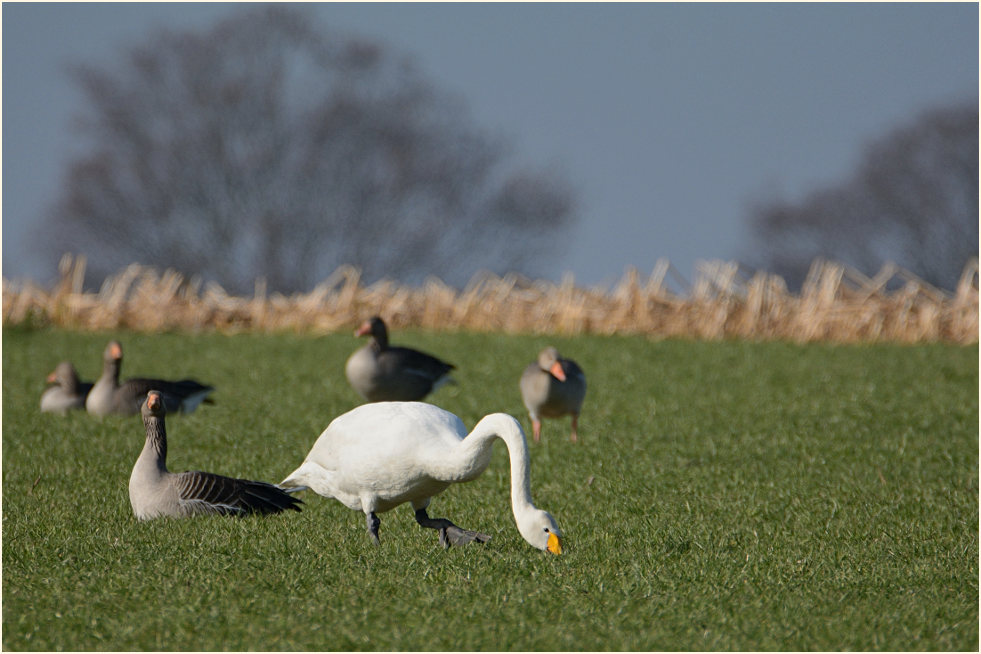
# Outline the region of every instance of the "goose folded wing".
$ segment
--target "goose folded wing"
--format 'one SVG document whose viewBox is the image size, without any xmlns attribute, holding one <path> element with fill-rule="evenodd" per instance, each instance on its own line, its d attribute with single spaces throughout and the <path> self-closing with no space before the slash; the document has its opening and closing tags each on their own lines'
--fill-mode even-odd
<svg viewBox="0 0 981 654">
<path fill-rule="evenodd" d="M 195 380 L 189 379 L 174 381 L 146 378 L 131 378 L 126 380 L 125 385 L 136 393 L 140 393 L 144 395 L 151 390 L 160 391 L 164 396 L 184 397 L 205 391 L 210 391 L 214 389 Z"/>
<path fill-rule="evenodd" d="M 179 474 L 176 479 L 180 502 L 189 512 L 227 514 L 268 513 L 277 513 L 287 509 L 299 511 L 298 504 L 303 503 L 274 485 L 268 483 L 227 477 L 211 473 L 193 471 Z"/>
<path fill-rule="evenodd" d="M 184 379 L 174 382 L 165 382 L 172 392 L 185 396 L 195 394 L 204 391 L 213 391 L 214 387 L 200 383 L 196 380 L 190 379 Z"/>
<path fill-rule="evenodd" d="M 422 376 L 431 379 L 437 379 L 448 373 L 456 367 L 452 364 L 448 363 L 428 354 L 407 348 L 394 347 L 387 350 L 391 357 L 389 365 L 406 373 Z"/>
<path fill-rule="evenodd" d="M 211 392 L 213 387 L 202 384 L 194 380 L 187 379 L 178 381 L 171 381 L 147 378 L 131 378 L 126 380 L 123 386 L 126 396 L 141 405 L 150 390 L 155 390 L 161 393 L 167 412 L 178 412 L 183 409 L 182 404 L 183 400 L 191 396 Z M 207 398 L 203 400 L 207 403 L 212 403 Z"/>
</svg>

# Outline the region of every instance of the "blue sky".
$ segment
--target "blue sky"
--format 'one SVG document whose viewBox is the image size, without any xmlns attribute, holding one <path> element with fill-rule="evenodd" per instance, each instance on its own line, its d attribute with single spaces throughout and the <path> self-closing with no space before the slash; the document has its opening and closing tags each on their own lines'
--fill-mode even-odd
<svg viewBox="0 0 981 654">
<path fill-rule="evenodd" d="M 664 256 L 689 278 L 698 259 L 738 259 L 749 251 L 745 217 L 754 200 L 778 197 L 794 200 L 813 188 L 845 179 L 858 161 L 865 144 L 930 107 L 978 97 L 978 5 L 974 3 L 767 4 L 565 4 L 345 3 L 317 5 L 315 10 L 329 28 L 378 40 L 414 58 L 419 68 L 440 87 L 463 98 L 476 124 L 506 137 L 513 145 L 515 163 L 556 168 L 578 188 L 580 223 L 572 233 L 569 248 L 548 276 L 554 280 L 571 271 L 580 284 L 611 284 L 630 266 L 646 273 Z M 79 146 L 71 127 L 81 99 L 64 71 L 66 63 L 107 61 L 157 27 L 202 28 L 239 8 L 233 4 L 99 4 L 3 3 L 3 275 L 50 280 L 56 271 L 39 269 L 25 243 L 25 232 L 57 195 L 67 161 Z"/>
</svg>

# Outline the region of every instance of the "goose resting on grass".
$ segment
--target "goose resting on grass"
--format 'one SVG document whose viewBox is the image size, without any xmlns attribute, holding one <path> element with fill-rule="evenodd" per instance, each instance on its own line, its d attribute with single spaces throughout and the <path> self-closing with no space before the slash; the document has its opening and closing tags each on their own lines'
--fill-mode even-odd
<svg viewBox="0 0 981 654">
<path fill-rule="evenodd" d="M 439 543 L 445 547 L 489 540 L 490 536 L 458 527 L 446 519 L 431 518 L 426 511 L 431 499 L 454 483 L 470 481 L 478 477 L 490 463 L 494 439 L 502 439 L 508 448 L 511 473 L 511 500 L 514 517 L 520 534 L 533 547 L 557 554 L 561 553 L 561 533 L 552 515 L 533 506 L 529 488 L 529 460 L 526 439 L 517 420 L 503 412 L 485 416 L 468 435 L 462 420 L 453 414 L 429 404 L 414 402 L 385 402 L 362 405 L 334 419 L 316 441 L 303 463 L 279 485 L 286 487 L 307 487 L 325 497 L 335 498 L 350 509 L 364 511 L 369 534 L 377 545 L 380 521 L 376 514 L 390 510 L 403 503 L 411 503 L 418 525 L 439 530 Z"/>
<path fill-rule="evenodd" d="M 532 421 L 533 437 L 536 442 L 540 440 L 542 417 L 556 418 L 571 414 L 571 441 L 578 441 L 577 430 L 578 418 L 586 391 L 586 383 L 585 376 L 578 364 L 570 359 L 561 358 L 556 348 L 550 346 L 543 349 L 539 354 L 536 361 L 527 366 L 520 379 L 520 388 L 523 400 Z"/>
<path fill-rule="evenodd" d="M 45 412 L 66 412 L 72 409 L 84 409 L 87 396 L 94 384 L 80 381 L 72 362 L 64 361 L 57 365 L 55 369 L 46 379 L 47 383 L 56 385 L 47 388 L 43 393 L 40 400 L 40 411 Z"/>
<path fill-rule="evenodd" d="M 276 486 L 265 482 L 231 478 L 200 471 L 172 473 L 166 469 L 167 441 L 165 425 L 165 405 L 162 394 L 156 391 L 150 391 L 141 409 L 146 435 L 145 445 L 133 468 L 129 483 L 129 496 L 136 519 L 146 520 L 164 516 L 184 517 L 196 514 L 232 514 L 237 515 L 278 513 L 286 509 L 300 511 L 298 504 L 303 503 Z"/>
<path fill-rule="evenodd" d="M 131 378 L 120 384 L 119 379 L 122 360 L 122 348 L 119 342 L 111 340 L 104 352 L 102 374 L 91 390 L 85 402 L 86 410 L 90 413 L 101 416 L 111 414 L 132 415 L 140 412 L 140 408 L 149 390 L 156 390 L 161 396 L 169 412 L 193 412 L 201 402 L 212 402 L 207 397 L 215 389 L 191 379 L 176 381 L 168 381 L 156 379 Z"/>
<path fill-rule="evenodd" d="M 380 317 L 375 316 L 362 324 L 355 332 L 356 336 L 372 335 L 371 342 L 354 352 L 346 362 L 345 373 L 352 387 L 369 402 L 388 401 L 411 401 L 420 400 L 442 385 L 454 381 L 448 375 L 455 366 L 428 354 L 409 348 L 389 345 L 386 325 Z"/>
</svg>

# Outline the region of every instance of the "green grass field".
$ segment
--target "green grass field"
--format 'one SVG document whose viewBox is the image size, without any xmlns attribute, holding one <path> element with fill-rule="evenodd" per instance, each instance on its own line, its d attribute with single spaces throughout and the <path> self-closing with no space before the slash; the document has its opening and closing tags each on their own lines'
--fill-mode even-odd
<svg viewBox="0 0 981 654">
<path fill-rule="evenodd" d="M 44 377 L 61 358 L 72 358 L 84 379 L 97 377 L 104 343 L 117 336 L 126 350 L 122 376 L 192 376 L 217 386 L 216 405 L 168 419 L 171 470 L 200 469 L 276 482 L 295 468 L 331 419 L 359 403 L 343 376 L 343 360 L 360 343 L 351 336 L 83 333 L 8 328 L 3 331 L 3 648 L 20 650 L 978 650 L 978 348 L 659 342 L 633 337 L 554 337 L 396 331 L 392 341 L 429 350 L 458 365 L 458 386 L 444 388 L 429 398 L 473 425 L 483 414 L 505 410 L 529 425 L 516 387 L 519 374 L 541 346 L 551 342 L 582 365 L 590 382 L 577 445 L 568 441 L 568 421 L 546 421 L 543 442 L 531 445 L 533 497 L 563 527 L 566 552 L 558 558 L 531 548 L 519 536 L 509 509 L 507 450 L 499 443 L 485 475 L 435 498 L 429 512 L 494 536 L 489 544 L 442 551 L 432 530 L 419 529 L 408 506 L 381 515 L 381 547 L 371 546 L 361 514 L 307 492 L 303 512 L 264 518 L 203 518 L 137 523 L 130 510 L 126 483 L 145 436 L 138 417 L 95 419 L 79 411 L 66 417 L 38 413 Z"/>
</svg>

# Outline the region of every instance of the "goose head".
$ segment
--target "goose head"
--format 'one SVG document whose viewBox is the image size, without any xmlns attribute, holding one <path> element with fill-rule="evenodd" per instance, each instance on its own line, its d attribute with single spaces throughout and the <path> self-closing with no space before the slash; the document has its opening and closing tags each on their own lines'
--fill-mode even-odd
<svg viewBox="0 0 981 654">
<path fill-rule="evenodd" d="M 543 349 L 538 356 L 538 364 L 541 369 L 549 373 L 560 381 L 565 381 L 566 377 L 559 358 L 559 353 L 555 347 L 550 346 Z"/>
<path fill-rule="evenodd" d="M 109 342 L 104 351 L 103 360 L 103 374 L 111 374 L 118 377 L 121 367 L 123 354 L 121 344 L 115 340 Z"/>
<path fill-rule="evenodd" d="M 77 384 L 78 378 L 74 365 L 67 361 L 63 361 L 56 366 L 55 370 L 48 375 L 46 379 L 47 383 L 52 384 L 58 384 L 67 387 Z"/>
<path fill-rule="evenodd" d="M 78 392 L 80 381 L 76 370 L 71 362 L 67 361 L 63 361 L 56 366 L 55 370 L 47 376 L 46 381 L 49 384 L 54 384 L 71 393 Z"/>
<path fill-rule="evenodd" d="M 355 336 L 360 337 L 368 335 L 372 336 L 379 344 L 383 346 L 387 345 L 388 339 L 387 328 L 381 317 L 377 316 L 373 316 L 361 324 L 355 332 Z"/>
<path fill-rule="evenodd" d="M 516 523 L 520 533 L 525 540 L 534 547 L 557 555 L 562 553 L 561 532 L 553 517 L 546 511 L 535 508 L 531 508 L 520 516 L 516 516 Z"/>
<path fill-rule="evenodd" d="M 104 352 L 104 359 L 107 361 L 121 361 L 122 357 L 122 349 L 121 344 L 117 341 L 111 341 L 107 346 Z"/>
<path fill-rule="evenodd" d="M 104 351 L 103 358 L 103 377 L 114 378 L 117 384 L 121 369 L 122 357 L 122 347 L 120 343 L 114 340 L 109 342 Z"/>
<path fill-rule="evenodd" d="M 147 397 L 141 408 L 141 413 L 144 418 L 153 417 L 159 418 L 165 415 L 166 410 L 162 395 L 159 391 L 152 390 L 147 393 Z"/>
</svg>

